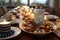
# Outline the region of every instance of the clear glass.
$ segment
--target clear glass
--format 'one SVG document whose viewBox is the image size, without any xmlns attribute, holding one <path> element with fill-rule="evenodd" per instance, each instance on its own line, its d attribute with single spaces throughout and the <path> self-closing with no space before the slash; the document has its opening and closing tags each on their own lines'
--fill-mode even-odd
<svg viewBox="0 0 60 40">
<path fill-rule="evenodd" d="M 44 24 L 44 11 L 45 13 L 44 9 L 34 9 L 34 14 L 35 18 L 34 16 L 34 22 L 37 24 Z"/>
</svg>

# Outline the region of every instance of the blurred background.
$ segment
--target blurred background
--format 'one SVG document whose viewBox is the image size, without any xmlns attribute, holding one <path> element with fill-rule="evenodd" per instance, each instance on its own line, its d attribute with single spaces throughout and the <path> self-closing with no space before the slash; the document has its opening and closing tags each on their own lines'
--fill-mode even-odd
<svg viewBox="0 0 60 40">
<path fill-rule="evenodd" d="M 47 0 L 0 0 L 0 6 L 15 6 L 23 4 L 24 5 L 28 5 L 28 1 L 29 1 L 30 5 L 33 5 L 34 3 L 46 5 L 47 1 Z"/>
<path fill-rule="evenodd" d="M 31 7 L 34 7 L 35 4 L 39 6 L 38 7 L 42 6 L 44 9 L 52 14 L 59 16 L 60 16 L 60 10 L 59 12 L 60 8 L 60 0 L 0 0 L 0 8 L 4 6 L 8 8 L 7 9 L 11 10 L 11 9 L 21 5 L 27 5 Z"/>
</svg>

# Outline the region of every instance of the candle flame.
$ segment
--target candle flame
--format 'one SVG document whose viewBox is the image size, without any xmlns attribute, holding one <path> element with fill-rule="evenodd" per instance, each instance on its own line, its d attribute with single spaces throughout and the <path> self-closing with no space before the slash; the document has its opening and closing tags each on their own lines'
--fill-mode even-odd
<svg viewBox="0 0 60 40">
<path fill-rule="evenodd" d="M 44 20 L 47 20 L 47 16 L 45 14 L 44 16 Z"/>
</svg>

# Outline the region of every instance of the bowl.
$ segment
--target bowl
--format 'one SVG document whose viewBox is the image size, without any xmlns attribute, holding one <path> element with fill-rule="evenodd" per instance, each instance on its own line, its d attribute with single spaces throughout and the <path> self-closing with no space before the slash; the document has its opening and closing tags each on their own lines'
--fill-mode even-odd
<svg viewBox="0 0 60 40">
<path fill-rule="evenodd" d="M 19 25 L 20 29 L 25 32 L 31 34 L 40 36 L 49 34 L 55 31 L 56 29 L 56 24 L 55 26 L 53 22 L 52 24 L 54 30 L 53 31 L 45 32 L 32 32 L 28 31 L 23 28 L 22 22 L 20 22 Z"/>
</svg>

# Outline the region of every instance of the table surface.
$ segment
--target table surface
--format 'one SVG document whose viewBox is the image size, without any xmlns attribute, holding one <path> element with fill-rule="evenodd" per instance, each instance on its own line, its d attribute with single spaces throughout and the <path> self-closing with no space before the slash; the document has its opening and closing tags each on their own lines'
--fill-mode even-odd
<svg viewBox="0 0 60 40">
<path fill-rule="evenodd" d="M 60 40 L 59 36 L 58 38 L 54 33 L 47 34 L 49 35 L 40 36 L 37 36 L 33 35 L 23 32 L 21 34 L 14 38 L 10 39 L 7 40 Z"/>
<path fill-rule="evenodd" d="M 13 38 L 7 40 L 60 40 L 60 39 L 56 34 L 52 33 L 42 36 L 38 36 L 27 33 L 22 31 L 21 34 L 20 34 L 17 36 Z M 19 25 L 17 24 L 18 25 L 15 24 L 11 26 L 15 26 L 15 27 Z"/>
<path fill-rule="evenodd" d="M 11 39 L 7 39 L 10 40 L 60 40 L 60 39 L 56 34 L 52 33 L 48 34 L 49 35 L 39 36 L 33 35 L 26 33 L 22 31 L 23 32 L 19 35 Z M 19 25 L 15 25 L 13 26 L 17 26 Z"/>
</svg>

